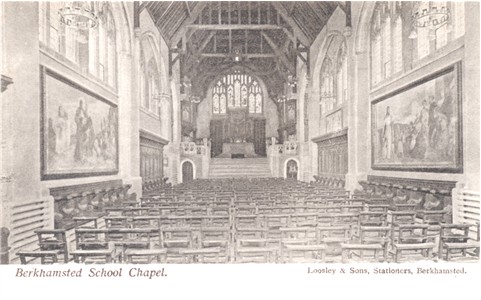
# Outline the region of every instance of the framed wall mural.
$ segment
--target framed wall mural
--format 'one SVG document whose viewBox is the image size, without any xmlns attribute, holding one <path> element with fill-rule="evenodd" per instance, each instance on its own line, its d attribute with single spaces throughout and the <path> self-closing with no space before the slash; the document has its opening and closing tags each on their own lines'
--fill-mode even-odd
<svg viewBox="0 0 481 300">
<path fill-rule="evenodd" d="M 371 106 L 372 134 L 372 168 L 383 170 L 398 170 L 428 172 L 448 172 L 457 173 L 462 172 L 462 117 L 461 63 L 457 63 L 444 69 L 391 93 L 373 101 Z"/>
<path fill-rule="evenodd" d="M 41 176 L 43 180 L 118 174 L 118 115 L 117 106 L 109 102 L 105 99 L 79 86 L 75 83 L 41 66 L 41 95 L 42 101 L 41 124 Z"/>
</svg>

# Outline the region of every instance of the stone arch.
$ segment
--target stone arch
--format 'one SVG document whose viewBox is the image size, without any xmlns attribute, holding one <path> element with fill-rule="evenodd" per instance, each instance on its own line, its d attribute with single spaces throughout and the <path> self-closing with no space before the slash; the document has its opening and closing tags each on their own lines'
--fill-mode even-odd
<svg viewBox="0 0 481 300">
<path fill-rule="evenodd" d="M 112 13 L 114 20 L 116 28 L 117 35 L 116 37 L 117 49 L 122 52 L 127 54 L 131 54 L 133 45 L 132 40 L 133 33 L 131 29 L 133 28 L 132 23 L 130 20 L 128 13 L 128 8 L 126 8 L 126 3 L 122 2 L 117 2 L 115 1 L 110 3 L 112 9 Z"/>
<path fill-rule="evenodd" d="M 183 175 L 183 166 L 186 162 L 191 164 L 193 169 L 193 178 L 195 181 L 196 177 L 196 166 L 194 162 L 190 159 L 183 159 L 180 163 L 179 165 L 178 180 L 181 184 L 184 180 Z"/>
<path fill-rule="evenodd" d="M 297 169 L 296 179 L 299 180 L 300 174 L 301 169 L 299 160 L 297 158 L 291 157 L 287 159 L 286 159 L 284 163 L 283 174 L 284 174 L 284 178 L 288 178 L 288 172 L 289 174 L 288 165 L 290 161 L 291 163 L 291 161 L 296 163 Z"/>
<path fill-rule="evenodd" d="M 342 32 L 335 30 L 329 32 L 326 38 L 322 44 L 320 48 L 321 50 L 316 57 L 316 61 L 314 65 L 314 69 L 312 71 L 312 77 L 311 75 L 312 85 L 311 96 L 316 96 L 319 92 L 319 86 L 315 83 L 319 82 L 319 76 L 322 65 L 324 61 L 333 42 L 339 43 L 339 46 L 344 42 L 347 48 L 349 46 Z M 336 41 L 334 40 L 338 37 L 341 38 Z"/>
<path fill-rule="evenodd" d="M 369 47 L 368 46 L 370 43 L 370 26 L 372 15 L 375 9 L 376 1 L 367 1 L 362 3 L 360 15 L 355 36 L 355 49 L 356 53 L 361 53 L 367 51 Z"/>
<path fill-rule="evenodd" d="M 168 79 L 166 75 L 168 71 L 167 65 L 164 58 L 161 54 L 161 48 L 160 43 L 154 33 L 150 31 L 147 31 L 141 34 L 140 41 L 147 39 L 154 51 L 154 56 L 158 69 L 160 73 L 161 87 L 162 93 L 170 94 L 170 85 Z"/>
</svg>

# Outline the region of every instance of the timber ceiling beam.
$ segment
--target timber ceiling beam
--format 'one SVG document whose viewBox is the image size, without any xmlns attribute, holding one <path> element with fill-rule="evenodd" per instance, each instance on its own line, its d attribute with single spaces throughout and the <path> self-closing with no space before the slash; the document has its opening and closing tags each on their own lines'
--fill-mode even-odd
<svg viewBox="0 0 481 300">
<path fill-rule="evenodd" d="M 202 43 L 198 49 L 196 49 L 198 52 L 202 52 L 212 39 L 216 33 L 214 32 L 210 32 L 208 36 Z"/>
<path fill-rule="evenodd" d="M 277 54 L 271 53 L 249 53 L 245 54 L 239 54 L 240 57 L 244 58 L 273 58 L 278 56 Z M 234 54 L 230 53 L 198 53 L 197 55 L 201 57 L 220 58 L 232 58 Z"/>
<path fill-rule="evenodd" d="M 294 30 L 295 34 L 303 45 L 308 47 L 311 45 L 312 41 L 306 36 L 302 30 L 298 25 L 294 19 L 290 16 L 290 14 L 283 5 L 282 3 L 276 1 L 272 1 L 271 3 L 277 11 L 282 17 L 289 25 Z"/>
<path fill-rule="evenodd" d="M 280 50 L 277 45 L 268 35 L 263 32 L 262 31 L 262 35 L 269 45 L 273 50 L 280 60 L 293 76 L 294 75 L 296 74 L 296 71 L 294 66 L 289 60 L 286 56 L 285 53 Z"/>
<path fill-rule="evenodd" d="M 139 3 L 138 11 L 139 13 L 143 11 L 146 7 L 149 2 L 145 1 L 143 1 L 140 5 Z M 138 2 L 137 0 L 136 2 Z"/>
<path fill-rule="evenodd" d="M 197 2 L 197 5 L 190 11 L 190 15 L 185 19 L 174 34 L 170 40 L 170 46 L 171 48 L 176 47 L 179 42 L 184 36 L 188 27 L 187 26 L 192 24 L 198 17 L 206 6 L 206 2 Z"/>
<path fill-rule="evenodd" d="M 186 27 L 198 30 L 283 30 L 286 28 L 278 25 L 266 24 L 192 24 L 186 26 Z"/>
</svg>

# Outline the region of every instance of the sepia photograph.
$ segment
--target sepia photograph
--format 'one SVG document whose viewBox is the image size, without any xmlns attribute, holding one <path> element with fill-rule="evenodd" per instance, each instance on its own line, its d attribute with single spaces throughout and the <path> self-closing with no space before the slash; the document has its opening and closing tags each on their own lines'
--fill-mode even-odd
<svg viewBox="0 0 481 300">
<path fill-rule="evenodd" d="M 62 277 L 79 277 L 78 285 L 117 279 L 119 297 L 129 282 L 155 279 L 177 286 L 181 282 L 204 288 L 204 283 L 230 278 L 228 286 L 234 288 L 244 280 L 258 287 L 263 280 L 272 289 L 275 283 L 306 292 L 315 287 L 312 277 L 342 291 L 338 284 L 347 278 L 355 287 L 374 286 L 376 278 L 402 280 L 417 286 L 429 284 L 460 286 L 480 273 L 480 6 L 478 2 L 446 1 L 0 1 L 1 89 L 0 275 L 13 286 L 3 291 L 17 290 L 28 281 L 34 286 L 48 285 Z M 191 272 L 207 272 L 204 278 L 194 279 Z"/>
</svg>

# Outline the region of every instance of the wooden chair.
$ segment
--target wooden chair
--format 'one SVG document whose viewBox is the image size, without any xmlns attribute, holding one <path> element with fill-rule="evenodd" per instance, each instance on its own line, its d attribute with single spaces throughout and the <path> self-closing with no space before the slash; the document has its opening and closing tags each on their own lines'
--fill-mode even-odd
<svg viewBox="0 0 481 300">
<path fill-rule="evenodd" d="M 40 258 L 41 263 L 42 265 L 47 264 L 54 264 L 58 263 L 58 252 L 56 251 L 27 251 L 21 250 L 16 253 L 19 257 L 22 265 L 25 265 L 29 263 L 29 258 L 35 259 Z"/>
<path fill-rule="evenodd" d="M 286 245 L 311 245 L 316 244 L 317 240 L 316 229 L 313 227 L 289 227 L 285 228 L 280 228 L 281 236 L 280 245 L 280 262 L 287 262 L 284 254 L 286 250 Z"/>
<path fill-rule="evenodd" d="M 346 262 L 351 259 L 355 254 L 362 262 L 365 258 L 365 252 L 373 252 L 373 261 L 386 261 L 388 257 L 388 247 L 390 240 L 391 227 L 387 226 L 359 226 L 359 236 L 357 241 L 341 244 L 342 252 L 342 261 Z M 382 253 L 382 258 L 379 257 L 379 253 Z"/>
<path fill-rule="evenodd" d="M 477 224 L 443 224 L 441 225 L 438 255 L 439 258 L 449 261 L 453 259 L 460 260 L 469 260 L 474 257 L 478 261 L 480 257 L 480 226 L 478 222 Z M 475 228 L 476 232 L 472 235 L 470 231 Z M 460 256 L 453 256 L 456 252 L 460 253 Z M 471 253 L 467 252 L 472 249 Z"/>
<path fill-rule="evenodd" d="M 422 210 L 424 211 L 418 211 L 417 213 L 417 217 L 418 217 L 422 220 L 424 224 L 437 225 L 441 225 L 439 224 L 445 223 L 445 219 L 447 212 L 448 211 L 442 210 L 436 210 L 432 211 L 426 210 Z"/>
<path fill-rule="evenodd" d="M 167 261 L 167 249 L 127 249 L 124 254 L 126 258 L 126 262 L 130 264 L 150 264 L 155 262 L 159 263 L 163 263 Z"/>
<path fill-rule="evenodd" d="M 259 216 L 256 214 L 246 214 L 248 215 L 241 214 L 237 214 L 233 217 L 234 219 L 234 226 L 235 228 L 248 227 L 256 227 L 261 225 L 261 221 Z"/>
<path fill-rule="evenodd" d="M 210 248 L 190 249 L 180 249 L 179 252 L 183 257 L 185 263 L 217 263 L 226 262 L 221 259 L 223 251 L 220 247 L 208 247 Z"/>
<path fill-rule="evenodd" d="M 194 235 L 193 229 L 190 227 L 170 227 L 166 228 L 162 228 L 162 248 L 165 248 L 167 251 L 167 262 L 176 262 L 180 263 L 185 261 L 183 256 L 180 250 L 185 249 L 194 249 L 193 245 L 196 238 Z"/>
<path fill-rule="evenodd" d="M 231 232 L 229 227 L 202 227 L 200 233 L 200 248 L 218 248 L 219 252 L 214 259 L 215 262 L 220 262 L 219 260 L 223 259 L 224 262 L 228 262 L 230 254 L 231 238 Z M 209 259 L 209 257 L 207 256 L 203 258 Z"/>
<path fill-rule="evenodd" d="M 391 219 L 387 221 L 391 227 L 391 243 L 393 244 L 397 242 L 398 240 L 399 226 L 404 225 L 416 224 L 416 212 L 414 211 L 393 211 L 390 213 Z"/>
<path fill-rule="evenodd" d="M 365 206 L 368 212 L 383 212 L 387 213 L 391 206 L 388 204 L 366 204 L 366 206 Z"/>
<path fill-rule="evenodd" d="M 120 253 L 116 253 L 114 244 L 109 241 L 108 229 L 99 229 L 77 228 L 75 232 L 76 250 L 71 252 L 76 263 L 111 263 L 120 256 Z"/>
<path fill-rule="evenodd" d="M 114 244 L 117 246 L 121 246 L 122 248 L 123 261 L 130 263 L 142 263 L 146 264 L 154 262 L 161 263 L 166 262 L 167 258 L 167 250 L 163 248 L 163 237 L 160 231 L 160 226 L 154 226 L 152 227 L 133 228 L 125 229 L 114 229 L 125 235 L 125 239 Z"/>
<path fill-rule="evenodd" d="M 105 216 L 104 219 L 106 228 L 125 228 L 129 226 L 129 217 L 125 216 Z"/>
<path fill-rule="evenodd" d="M 390 208 L 393 211 L 415 211 L 417 208 L 417 204 L 412 204 L 403 203 L 399 204 L 392 204 Z"/>
<path fill-rule="evenodd" d="M 241 227 L 235 229 L 235 262 L 273 262 L 278 247 L 268 247 L 268 229 L 264 227 Z"/>
<path fill-rule="evenodd" d="M 429 225 L 423 224 L 398 224 L 399 236 L 397 242 L 393 243 L 393 247 L 394 257 L 395 262 L 400 262 L 402 259 L 402 254 L 404 251 L 408 251 L 416 253 L 417 251 L 421 252 L 423 258 L 432 259 L 432 255 L 435 245 L 434 240 L 432 235 L 428 234 Z M 413 255 L 410 257 L 414 259 Z"/>
<path fill-rule="evenodd" d="M 83 216 L 81 217 L 73 217 L 73 219 L 75 223 L 75 228 L 81 228 L 79 227 L 88 228 L 98 228 L 98 222 L 99 216 Z"/>
<path fill-rule="evenodd" d="M 135 216 L 137 217 L 133 217 L 130 223 L 132 226 L 132 228 L 148 228 L 153 227 L 158 228 L 162 226 L 162 222 L 161 221 L 162 217 L 160 216 Z"/>
<path fill-rule="evenodd" d="M 292 226 L 301 227 L 309 226 L 310 227 L 316 227 L 318 224 L 318 213 L 312 212 L 305 212 L 303 213 L 295 213 L 291 214 L 290 218 L 290 222 L 289 226 L 292 227 Z"/>
<path fill-rule="evenodd" d="M 358 225 L 359 227 L 366 226 L 386 226 L 387 224 L 387 213 L 385 212 L 360 212 L 359 217 L 359 221 Z"/>
<path fill-rule="evenodd" d="M 291 262 L 289 263 L 298 262 L 296 263 L 305 262 L 311 263 L 318 262 L 325 262 L 325 253 L 327 249 L 326 245 L 306 245 L 290 244 L 286 244 L 285 247 L 283 256 L 285 257 L 284 260 L 286 262 Z"/>
<path fill-rule="evenodd" d="M 256 205 L 239 205 L 235 207 L 235 213 L 238 215 L 253 215 L 258 214 L 257 207 Z"/>
<path fill-rule="evenodd" d="M 21 250 L 16 253 L 20 258 L 22 264 L 28 264 L 28 258 L 40 258 L 41 264 L 53 264 L 58 262 L 59 256 L 63 258 L 63 263 L 68 263 L 69 259 L 69 254 L 68 247 L 65 230 L 61 229 L 42 229 L 35 231 L 37 235 L 39 250 L 33 251 Z"/>
<path fill-rule="evenodd" d="M 342 251 L 340 244 L 347 243 L 351 240 L 352 234 L 352 229 L 350 225 L 331 225 L 333 226 L 321 227 L 317 227 L 317 244 L 324 244 L 326 247 L 325 253 L 326 257 L 332 260 L 336 260 L 341 258 Z"/>
</svg>

